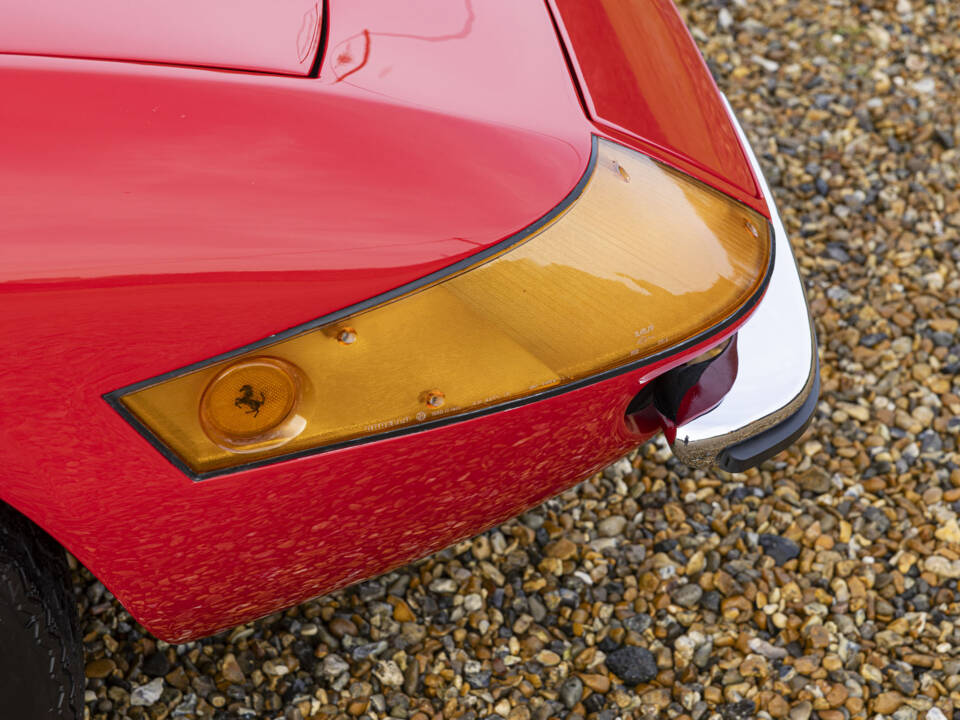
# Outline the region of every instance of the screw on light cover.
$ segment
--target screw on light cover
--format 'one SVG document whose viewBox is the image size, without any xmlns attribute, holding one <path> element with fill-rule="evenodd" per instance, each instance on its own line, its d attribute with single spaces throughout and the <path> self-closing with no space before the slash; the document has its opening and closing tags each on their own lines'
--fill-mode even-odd
<svg viewBox="0 0 960 720">
<path fill-rule="evenodd" d="M 445 402 L 445 396 L 443 392 L 439 390 L 431 390 L 425 394 L 425 402 L 429 407 L 438 408 L 443 406 Z"/>
<path fill-rule="evenodd" d="M 351 327 L 345 327 L 338 332 L 337 341 L 344 345 L 353 345 L 357 340 L 357 333 L 355 329 Z"/>
</svg>

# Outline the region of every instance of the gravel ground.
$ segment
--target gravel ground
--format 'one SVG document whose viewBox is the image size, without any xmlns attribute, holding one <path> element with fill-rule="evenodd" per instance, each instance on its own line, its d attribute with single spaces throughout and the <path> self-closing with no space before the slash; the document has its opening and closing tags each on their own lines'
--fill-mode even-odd
<svg viewBox="0 0 960 720">
<path fill-rule="evenodd" d="M 87 709 L 91 718 L 234 717 L 281 718 L 581 718 L 865 718 L 880 714 L 902 720 L 960 718 L 960 467 L 957 463 L 960 282 L 955 266 L 960 258 L 960 4 L 954 0 L 864 2 L 792 0 L 687 0 L 681 4 L 698 41 L 760 154 L 799 256 L 822 346 L 823 393 L 814 424 L 799 445 L 747 475 L 692 472 L 678 465 L 664 446 L 652 443 L 585 483 L 516 520 L 402 570 L 201 642 L 171 647 L 147 635 L 84 569 L 76 570 L 88 661 Z"/>
</svg>

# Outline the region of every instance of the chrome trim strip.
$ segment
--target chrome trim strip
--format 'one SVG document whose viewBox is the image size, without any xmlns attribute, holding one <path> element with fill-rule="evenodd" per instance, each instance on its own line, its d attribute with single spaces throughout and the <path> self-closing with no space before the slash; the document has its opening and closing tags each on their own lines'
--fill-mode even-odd
<svg viewBox="0 0 960 720">
<path fill-rule="evenodd" d="M 689 466 L 703 468 L 713 465 L 724 450 L 774 427 L 800 410 L 817 384 L 818 368 L 816 337 L 796 263 L 784 226 L 774 203 L 772 194 L 752 149 L 729 103 L 723 98 L 770 210 L 775 244 L 775 263 L 767 291 L 757 308 L 738 333 L 739 369 L 734 385 L 716 408 L 678 428 L 672 448 L 676 457 Z"/>
</svg>

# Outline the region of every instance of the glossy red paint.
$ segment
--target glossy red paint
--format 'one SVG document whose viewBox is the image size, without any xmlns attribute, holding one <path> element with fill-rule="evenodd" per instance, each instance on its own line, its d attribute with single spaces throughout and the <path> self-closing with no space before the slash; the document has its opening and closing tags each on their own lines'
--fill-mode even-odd
<svg viewBox="0 0 960 720">
<path fill-rule="evenodd" d="M 0 110 L 3 126 L 0 207 L 5 228 L 0 282 L 106 278 L 129 284 L 142 275 L 191 283 L 204 281 L 198 274 L 231 275 L 241 285 L 250 282 L 247 295 L 212 300 L 210 322 L 254 339 L 396 287 L 496 243 L 549 211 L 579 181 L 590 155 L 590 136 L 571 87 L 548 82 L 526 90 L 543 93 L 540 101 L 557 111 L 546 128 L 536 120 L 538 101 L 527 100 L 503 113 L 491 107 L 489 120 L 447 115 L 336 83 L 163 67 L 26 57 L 0 57 L 0 76 L 9 101 Z M 269 325 L 249 321 L 266 309 L 256 288 L 269 273 L 302 273 L 322 282 L 302 297 L 276 299 L 267 312 Z"/>
<path fill-rule="evenodd" d="M 650 436 L 630 433 L 624 423 L 624 410 L 645 380 L 703 351 L 702 345 L 666 362 L 515 409 L 411 435 L 397 437 L 195 483 L 170 464 L 100 400 L 98 393 L 160 364 L 148 354 L 165 340 L 182 343 L 198 328 L 189 321 L 198 301 L 189 287 L 170 285 L 43 285 L 3 296 L 3 337 L 18 337 L 0 372 L 4 393 L 18 397 L 0 410 L 0 448 L 4 448 L 3 498 L 47 528 L 101 579 L 140 622 L 162 639 L 180 641 L 214 632 L 399 565 L 481 531 L 570 486 Z"/>
<path fill-rule="evenodd" d="M 587 164 L 593 127 L 583 114 L 546 9 L 541 3 L 460 4 L 437 0 L 418 4 L 416 25 L 389 0 L 331 2 L 330 46 L 319 80 L 87 60 L 1 56 L 0 163 L 0 396 L 0 496 L 44 526 L 99 577 L 149 630 L 175 642 L 210 633 L 389 569 L 495 524 L 590 474 L 650 435 L 627 430 L 623 410 L 645 381 L 704 350 L 706 344 L 650 367 L 506 412 L 195 483 L 171 465 L 106 404 L 102 394 L 224 352 L 385 291 L 455 262 L 514 233 L 551 209 L 576 184 Z"/>
<path fill-rule="evenodd" d="M 0 52 L 40 55 L 91 58 L 219 67 L 298 75 L 308 75 L 318 52 L 323 0 L 205 0 L 199 3 L 180 0 L 73 0 L 30 0 L 26 2 L 9 1 L 2 4 L 3 21 L 0 25 Z"/>
<path fill-rule="evenodd" d="M 402 285 L 498 242 L 551 210 L 577 183 L 589 161 L 592 128 L 584 116 L 544 5 L 518 3 L 505 23 L 502 6 L 479 12 L 441 0 L 422 4 L 418 36 L 383 2 L 349 2 L 329 29 L 335 62 L 345 63 L 344 40 L 370 34 L 365 63 L 345 79 L 326 66 L 316 79 L 62 58 L 0 56 L 4 101 L 0 109 L 0 216 L 4 233 L 0 247 L 0 390 L 19 399 L 0 405 L 1 496 L 47 528 L 99 576 L 150 630 L 178 640 L 239 622 L 415 557 L 497 521 L 616 455 L 631 442 L 616 434 L 547 456 L 569 433 L 538 410 L 539 434 L 558 438 L 511 457 L 504 447 L 521 439 L 527 413 L 482 420 L 475 434 L 459 425 L 194 485 L 135 433 L 101 398 L 111 390 L 223 352 Z M 502 499 L 480 505 L 470 500 L 492 483 L 505 485 Z M 560 415 L 583 407 L 566 399 L 550 406 Z M 521 466 L 539 480 L 517 482 Z"/>
<path fill-rule="evenodd" d="M 769 212 L 711 74 L 671 0 L 549 0 L 572 60 L 590 115 L 616 138 L 721 190 L 769 217 Z"/>
</svg>

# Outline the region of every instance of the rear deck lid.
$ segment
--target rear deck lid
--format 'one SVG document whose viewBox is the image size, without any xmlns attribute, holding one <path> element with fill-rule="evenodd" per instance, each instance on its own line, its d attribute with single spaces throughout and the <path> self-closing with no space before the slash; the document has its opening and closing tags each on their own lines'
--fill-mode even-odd
<svg viewBox="0 0 960 720">
<path fill-rule="evenodd" d="M 322 8 L 320 0 L 149 0 L 31 0 L 6 3 L 0 28 L 0 52 L 7 53 L 118 60 L 223 68 L 295 75 L 308 75 L 318 50 Z"/>
</svg>

